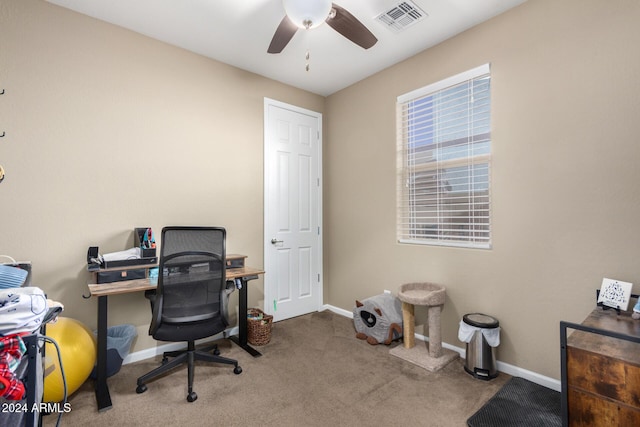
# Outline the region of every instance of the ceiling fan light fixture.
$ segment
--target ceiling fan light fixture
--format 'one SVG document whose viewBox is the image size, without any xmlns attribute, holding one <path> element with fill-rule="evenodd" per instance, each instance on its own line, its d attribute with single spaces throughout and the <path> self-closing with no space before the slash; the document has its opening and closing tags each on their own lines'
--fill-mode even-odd
<svg viewBox="0 0 640 427">
<path fill-rule="evenodd" d="M 286 14 L 293 23 L 300 28 L 308 29 L 317 27 L 322 24 L 326 20 L 330 13 L 332 8 L 332 0 L 283 0 L 283 4 Z"/>
</svg>

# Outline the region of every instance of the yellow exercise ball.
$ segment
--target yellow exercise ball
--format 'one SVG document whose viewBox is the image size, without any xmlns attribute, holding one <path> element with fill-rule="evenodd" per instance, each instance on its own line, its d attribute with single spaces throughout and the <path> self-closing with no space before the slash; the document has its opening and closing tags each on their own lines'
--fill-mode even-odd
<svg viewBox="0 0 640 427">
<path fill-rule="evenodd" d="M 95 337 L 91 330 L 77 320 L 71 318 L 59 317 L 56 323 L 46 324 L 46 335 L 57 342 L 67 385 L 67 396 L 71 395 L 87 380 L 95 364 L 97 355 L 97 346 Z M 43 402 L 61 402 L 64 398 L 64 388 L 57 351 L 54 345 L 48 342 L 45 345 L 44 380 Z"/>
</svg>

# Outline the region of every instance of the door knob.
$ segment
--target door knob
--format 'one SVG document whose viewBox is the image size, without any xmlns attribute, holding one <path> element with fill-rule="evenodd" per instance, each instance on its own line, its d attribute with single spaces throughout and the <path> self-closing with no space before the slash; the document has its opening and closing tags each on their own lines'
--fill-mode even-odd
<svg viewBox="0 0 640 427">
<path fill-rule="evenodd" d="M 283 241 L 281 240 L 277 240 L 276 238 L 272 238 L 274 239 L 271 239 L 271 243 L 274 245 L 278 243 L 283 243 Z"/>
</svg>

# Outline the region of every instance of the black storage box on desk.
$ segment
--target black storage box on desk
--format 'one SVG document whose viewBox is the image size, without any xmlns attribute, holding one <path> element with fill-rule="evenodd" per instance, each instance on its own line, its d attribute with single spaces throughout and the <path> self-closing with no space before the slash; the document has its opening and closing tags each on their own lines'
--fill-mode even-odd
<svg viewBox="0 0 640 427">
<path fill-rule="evenodd" d="M 141 258 L 149 258 L 156 257 L 156 248 L 146 248 L 143 246 L 144 238 L 145 233 L 151 229 L 148 227 L 136 227 L 134 231 L 134 246 L 141 248 Z"/>
</svg>

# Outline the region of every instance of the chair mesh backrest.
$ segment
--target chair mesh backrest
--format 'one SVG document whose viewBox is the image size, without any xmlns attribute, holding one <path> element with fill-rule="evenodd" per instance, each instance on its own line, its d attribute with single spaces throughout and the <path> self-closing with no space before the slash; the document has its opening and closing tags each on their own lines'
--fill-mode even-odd
<svg viewBox="0 0 640 427">
<path fill-rule="evenodd" d="M 159 268 L 158 292 L 162 295 L 162 322 L 171 323 L 197 322 L 221 315 L 221 297 L 225 284 L 225 247 L 226 233 L 224 228 L 216 227 L 165 227 L 162 231 L 161 250 Z"/>
</svg>

